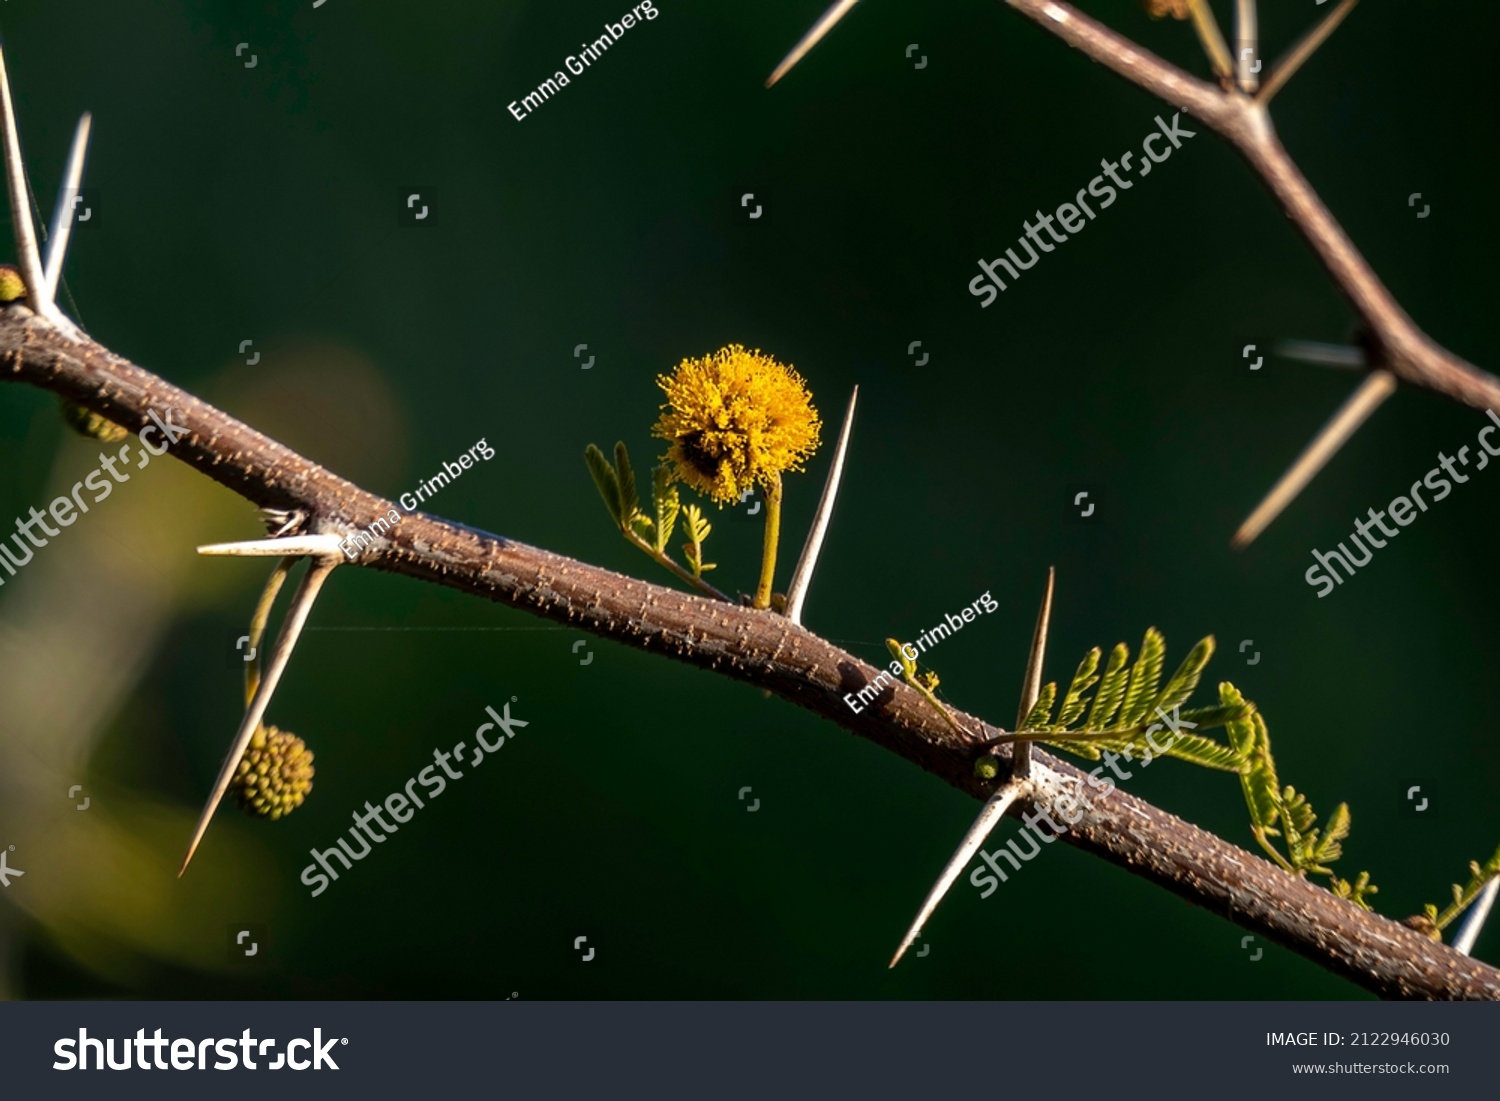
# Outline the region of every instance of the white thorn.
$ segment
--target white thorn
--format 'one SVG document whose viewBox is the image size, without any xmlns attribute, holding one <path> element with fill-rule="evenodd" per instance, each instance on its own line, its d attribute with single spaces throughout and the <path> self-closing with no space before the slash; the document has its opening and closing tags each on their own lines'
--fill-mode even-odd
<svg viewBox="0 0 1500 1101">
<path fill-rule="evenodd" d="M 337 558 L 341 560 L 345 557 L 340 549 L 341 541 L 337 536 L 330 534 L 310 534 L 304 535 L 204 545 L 197 548 L 197 553 L 208 556 L 238 556 L 259 557 L 308 556 L 318 559 Z"/>
<path fill-rule="evenodd" d="M 852 9 L 857 0 L 836 0 L 794 47 L 766 81 L 766 88 L 771 87 L 780 79 L 831 30 L 834 25 Z"/>
<path fill-rule="evenodd" d="M 1287 340 L 1276 345 L 1276 353 L 1283 357 L 1312 364 L 1354 370 L 1364 370 L 1368 365 L 1368 357 L 1362 348 L 1350 345 L 1297 340 Z"/>
<path fill-rule="evenodd" d="M 3 116 L 4 157 L 14 234 L 21 277 L 27 288 L 27 301 L 35 313 L 50 317 L 53 312 L 51 300 L 46 293 L 43 270 L 29 207 L 14 106 L 2 49 L 0 49 L 0 112 Z"/>
<path fill-rule="evenodd" d="M 193 857 L 232 779 L 238 764 L 267 709 L 323 582 L 336 567 L 336 563 L 314 560 L 292 602 L 264 676 L 226 755 L 212 791 L 201 813 L 178 875 L 182 876 Z"/>
<path fill-rule="evenodd" d="M 1240 550 L 1254 540 L 1298 494 L 1361 425 L 1397 389 L 1396 376 L 1389 371 L 1379 368 L 1369 374 L 1322 429 L 1242 525 L 1233 538 L 1231 545 Z"/>
<path fill-rule="evenodd" d="M 856 385 L 849 401 L 835 453 L 809 534 L 787 590 L 786 616 L 800 626 L 802 610 L 831 517 L 838 492 L 850 437 L 858 390 Z"/>
<path fill-rule="evenodd" d="M 1049 567 L 1048 578 L 1035 629 L 1022 689 L 1016 723 L 1017 730 L 1021 730 L 1037 701 L 1040 691 L 1055 583 L 1055 567 Z M 1018 779 L 1028 779 L 1031 768 L 1031 747 L 1029 741 L 1020 741 L 1014 744 L 1012 759 L 1012 776 Z"/>
<path fill-rule="evenodd" d="M 91 128 L 91 115 L 84 112 L 78 123 L 54 213 L 44 273 L 47 300 L 54 302 L 74 219 L 74 210 L 81 183 Z"/>
<path fill-rule="evenodd" d="M 1454 950 L 1465 955 L 1471 954 L 1473 948 L 1490 912 L 1500 888 L 1500 878 L 1492 878 L 1472 907 L 1452 945 Z"/>
<path fill-rule="evenodd" d="M 915 940 L 941 900 L 1015 800 L 1031 788 L 1031 782 L 1012 778 L 991 796 L 984 806 L 924 901 L 918 915 L 889 964 L 892 969 Z"/>
</svg>

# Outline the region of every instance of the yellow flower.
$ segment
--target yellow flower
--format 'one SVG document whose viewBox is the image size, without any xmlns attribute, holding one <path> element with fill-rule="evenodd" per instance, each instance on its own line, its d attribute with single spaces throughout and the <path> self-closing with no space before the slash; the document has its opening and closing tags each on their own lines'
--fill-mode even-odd
<svg viewBox="0 0 1500 1101">
<path fill-rule="evenodd" d="M 668 399 L 652 434 L 672 443 L 665 457 L 673 463 L 674 477 L 721 504 L 738 501 L 744 491 L 756 485 L 769 488 L 784 471 L 797 471 L 819 446 L 821 422 L 801 375 L 758 351 L 751 352 L 736 343 L 706 357 L 683 360 L 671 374 L 657 377 Z"/>
<path fill-rule="evenodd" d="M 314 756 L 299 737 L 274 726 L 264 725 L 257 728 L 231 782 L 230 792 L 247 811 L 276 821 L 299 807 L 313 787 Z"/>
<path fill-rule="evenodd" d="M 12 265 L 0 264 L 0 303 L 7 303 L 19 300 L 26 295 L 26 288 L 18 270 Z"/>
</svg>

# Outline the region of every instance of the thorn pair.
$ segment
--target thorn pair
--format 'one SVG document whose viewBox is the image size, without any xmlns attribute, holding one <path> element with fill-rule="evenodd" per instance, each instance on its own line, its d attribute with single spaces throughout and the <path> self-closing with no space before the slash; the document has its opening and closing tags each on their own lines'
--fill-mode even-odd
<svg viewBox="0 0 1500 1101">
<path fill-rule="evenodd" d="M 3 52 L 0 48 L 0 113 L 3 117 L 3 144 L 6 179 L 15 241 L 18 252 L 17 262 L 26 290 L 26 302 L 35 314 L 46 319 L 75 339 L 82 336 L 81 330 L 57 308 L 55 298 L 73 222 L 73 208 L 79 191 L 91 128 L 91 116 L 86 112 L 79 120 L 56 205 L 45 265 L 40 253 L 28 199 L 29 195 L 19 140 L 17 121 Z"/>
<path fill-rule="evenodd" d="M 917 916 L 890 962 L 889 967 L 893 969 L 921 932 L 926 922 L 972 858 L 1015 802 L 1031 798 L 1034 793 L 1034 782 L 1031 774 L 1030 741 L 1017 741 L 1013 747 L 1011 774 L 988 799 L 924 900 Z M 1022 729 L 1040 693 L 1044 660 L 1055 582 L 1055 569 L 1049 568 L 1048 578 L 1034 633 L 1021 693 L 1015 729 Z"/>
<path fill-rule="evenodd" d="M 225 794 L 250 741 L 262 721 L 316 599 L 329 574 L 344 560 L 338 537 L 330 534 L 313 534 L 199 546 L 198 554 L 217 556 L 276 557 L 281 558 L 266 585 L 251 624 L 249 646 L 257 650 L 275 598 L 288 573 L 299 558 L 308 557 L 311 564 L 292 602 L 262 679 L 259 674 L 259 658 L 247 672 L 247 707 L 196 826 L 177 876 L 184 874 Z"/>
</svg>

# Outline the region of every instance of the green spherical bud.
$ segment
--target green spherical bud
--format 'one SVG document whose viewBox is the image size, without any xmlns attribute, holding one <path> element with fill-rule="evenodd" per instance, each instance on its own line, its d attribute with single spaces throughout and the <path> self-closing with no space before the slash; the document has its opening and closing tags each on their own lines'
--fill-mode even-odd
<svg viewBox="0 0 1500 1101">
<path fill-rule="evenodd" d="M 113 443 L 124 439 L 130 434 L 127 429 L 76 403 L 62 400 L 62 415 L 66 424 L 81 435 L 95 439 L 105 443 Z"/>
<path fill-rule="evenodd" d="M 277 820 L 301 805 L 312 788 L 315 771 L 313 765 L 314 756 L 301 739 L 272 726 L 261 726 L 256 730 L 230 784 L 230 792 L 244 809 L 259 816 Z"/>
<path fill-rule="evenodd" d="M 0 303 L 10 303 L 24 298 L 27 292 L 24 282 L 19 272 L 13 265 L 0 265 Z"/>
<path fill-rule="evenodd" d="M 1000 769 L 999 763 L 993 755 L 985 754 L 976 760 L 974 770 L 976 776 L 987 781 L 995 779 L 999 775 Z"/>
</svg>

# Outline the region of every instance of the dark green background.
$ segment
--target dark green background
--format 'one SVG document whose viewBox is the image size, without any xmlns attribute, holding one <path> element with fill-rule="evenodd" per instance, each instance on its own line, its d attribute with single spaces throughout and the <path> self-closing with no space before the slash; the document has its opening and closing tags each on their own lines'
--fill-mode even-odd
<svg viewBox="0 0 1500 1101">
<path fill-rule="evenodd" d="M 318 340 L 372 362 L 399 403 L 400 431 L 362 441 L 371 462 L 337 469 L 373 491 L 399 494 L 485 436 L 499 454 L 432 503 L 436 514 L 656 581 L 655 567 L 615 538 L 580 458 L 585 444 L 625 439 L 646 466 L 660 370 L 733 341 L 763 348 L 802 371 L 831 427 L 856 383 L 862 401 L 840 503 L 805 619 L 868 660 L 990 590 L 1000 609 L 941 646 L 933 661 L 954 704 L 1009 723 L 1046 567 L 1059 568 L 1049 677 L 1066 677 L 1084 650 L 1163 629 L 1173 663 L 1203 634 L 1220 640 L 1207 680 L 1233 679 L 1267 715 L 1282 773 L 1324 812 L 1348 799 L 1355 819 L 1342 870 L 1374 873 L 1378 910 L 1398 918 L 1433 900 L 1497 843 L 1494 516 L 1500 473 L 1476 474 L 1324 601 L 1302 580 L 1312 546 L 1326 548 L 1477 432 L 1482 415 L 1426 392 L 1402 390 L 1250 551 L 1229 550 L 1232 530 L 1352 387 L 1353 376 L 1272 358 L 1251 373 L 1239 350 L 1285 338 L 1346 339 L 1352 314 L 1247 166 L 1206 129 L 1096 220 L 983 311 L 965 285 L 1038 208 L 1052 210 L 1152 130 L 1163 107 L 993 0 L 868 0 L 773 91 L 762 81 L 823 8 L 822 0 L 744 4 L 671 1 L 524 123 L 505 110 L 629 7 L 625 0 L 554 3 L 124 3 L 12 0 L 1 15 L 33 185 L 49 212 L 76 113 L 96 113 L 89 174 L 102 217 L 78 235 L 67 276 L 89 330 L 106 345 L 189 390 L 273 368 L 277 347 Z M 485 632 L 309 632 L 270 716 L 308 739 L 318 756 L 317 791 L 288 821 L 249 824 L 275 871 L 262 885 L 275 959 L 226 975 L 148 961 L 128 987 L 93 974 L 30 921 L 16 923 L 15 991 L 24 996 L 723 998 L 1355 997 L 1357 989 L 1275 946 L 1252 965 L 1237 928 L 1090 856 L 1057 844 L 987 899 L 962 880 L 928 927 L 929 954 L 888 973 L 884 963 L 978 805 L 906 763 L 755 689 L 596 639 L 580 668 L 572 632 L 432 586 L 354 568 L 334 574 L 313 627 L 490 626 Z M 1435 338 L 1479 365 L 1500 367 L 1493 323 L 1495 4 L 1370 0 L 1277 100 L 1283 142 L 1397 298 Z M 93 779 L 196 811 L 238 716 L 238 681 L 223 652 L 251 609 L 260 566 L 212 564 L 244 579 L 234 598 L 178 624 L 93 761 Z M 511 695 L 529 726 L 492 768 L 459 783 L 317 900 L 296 881 L 311 846 L 329 847 L 362 801 L 384 797 Z M 26 512 L 64 436 L 49 394 L 10 386 L 0 392 L 0 518 Z M 1136 775 L 1128 789 L 1240 845 L 1252 844 L 1236 779 L 1173 762 Z M 1082 6 L 1197 74 L 1207 69 L 1186 24 L 1153 23 L 1124 0 Z M 710 547 L 723 587 L 752 587 L 759 529 L 720 513 Z M 1265 52 L 1277 54 L 1324 10 L 1302 0 L 1262 2 Z M 788 571 L 832 451 L 788 487 Z M 1441 818 L 1403 816 L 1405 778 L 1443 777 Z M 433 226 L 398 227 L 398 196 L 409 183 L 433 189 Z M 1066 522 L 1072 486 L 1096 485 L 1104 504 L 1089 524 Z M 330 463 L 335 443 L 306 432 L 283 441 Z M 246 336 L 267 354 L 256 368 L 234 353 Z M 598 954 L 584 965 L 571 946 L 583 934 Z M 1418 190 L 1433 213 L 1419 221 L 1406 202 Z M 585 341 L 597 364 L 582 371 L 571 350 Z M 744 191 L 765 208 L 753 222 L 738 205 Z M 233 56 L 242 40 L 259 56 L 252 71 Z"/>
</svg>

